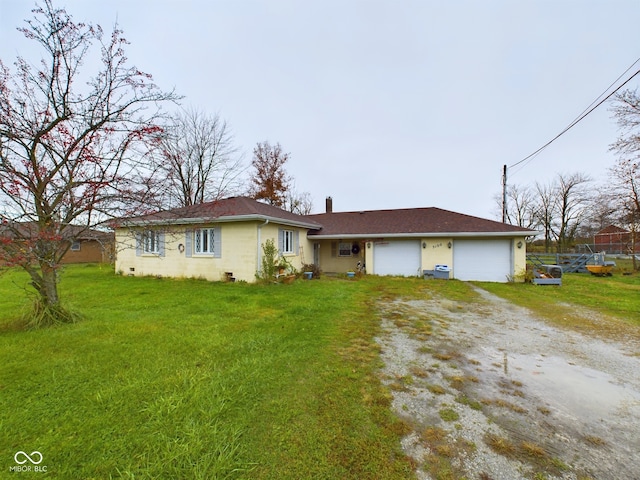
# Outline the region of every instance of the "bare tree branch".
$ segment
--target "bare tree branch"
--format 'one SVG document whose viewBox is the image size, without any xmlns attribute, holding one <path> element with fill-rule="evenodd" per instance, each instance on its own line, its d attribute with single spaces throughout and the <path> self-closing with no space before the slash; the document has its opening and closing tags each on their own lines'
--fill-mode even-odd
<svg viewBox="0 0 640 480">
<path fill-rule="evenodd" d="M 39 67 L 31 66 L 24 58 L 17 58 L 14 73 L 0 61 L 0 210 L 3 220 L 1 250 L 6 263 L 22 266 L 32 278 L 32 283 L 46 306 L 59 308 L 56 271 L 69 244 L 81 231 L 78 226 L 89 228 L 109 217 L 119 216 L 153 207 L 147 204 L 155 193 L 149 187 L 158 185 L 152 179 L 154 172 L 147 160 L 148 153 L 159 146 L 163 103 L 178 101 L 174 92 L 162 92 L 153 82 L 151 76 L 128 64 L 124 51 L 127 42 L 117 26 L 106 39 L 101 27 L 75 22 L 65 10 L 54 8 L 51 0 L 44 0 L 43 7 L 34 8 L 34 17 L 19 31 L 42 48 L 43 56 Z M 95 48 L 99 49 L 100 66 L 91 75 L 83 71 L 85 61 Z"/>
<path fill-rule="evenodd" d="M 226 122 L 217 115 L 207 116 L 202 112 L 193 109 L 181 112 L 172 118 L 172 123 L 165 128 L 159 164 L 161 170 L 166 178 L 166 206 L 171 208 L 191 205 L 215 200 L 238 193 L 241 185 L 240 177 L 244 170 L 238 150 L 233 144 L 233 136 Z"/>
</svg>

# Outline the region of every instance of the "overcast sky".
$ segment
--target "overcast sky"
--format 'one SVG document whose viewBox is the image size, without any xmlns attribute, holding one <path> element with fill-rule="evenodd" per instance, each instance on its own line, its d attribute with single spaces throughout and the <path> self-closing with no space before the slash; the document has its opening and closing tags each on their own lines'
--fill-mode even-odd
<svg viewBox="0 0 640 480">
<path fill-rule="evenodd" d="M 130 42 L 126 55 L 138 68 L 153 75 L 158 86 L 184 95 L 183 104 L 226 119 L 248 165 L 256 142 L 280 143 L 291 156 L 287 169 L 299 191 L 312 194 L 315 214 L 324 211 L 325 196 L 333 196 L 334 211 L 341 211 L 432 206 L 491 219 L 500 217 L 495 197 L 500 194 L 502 166 L 519 162 L 562 131 L 640 57 L 640 0 L 324 0 L 320 1 L 246 0 L 58 0 L 54 5 L 65 6 L 76 21 L 89 21 L 110 31 L 116 20 Z M 510 184 L 548 183 L 558 173 L 584 172 L 602 184 L 615 157 L 608 149 L 618 133 L 608 105 L 603 105 L 536 157 L 508 171 Z M 36 63 L 17 27 L 22 25 L 35 3 L 28 0 L 0 0 L 0 58 L 9 66 L 19 53 Z M 640 75 L 628 85 L 638 88 Z M 637 63 L 625 78 L 640 69 Z"/>
</svg>

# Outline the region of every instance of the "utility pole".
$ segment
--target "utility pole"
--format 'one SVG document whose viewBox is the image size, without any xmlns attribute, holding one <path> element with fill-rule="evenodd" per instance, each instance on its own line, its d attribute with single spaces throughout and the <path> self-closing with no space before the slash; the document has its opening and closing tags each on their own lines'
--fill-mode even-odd
<svg viewBox="0 0 640 480">
<path fill-rule="evenodd" d="M 502 222 L 506 224 L 507 214 L 507 165 L 503 165 L 502 188 Z"/>
</svg>

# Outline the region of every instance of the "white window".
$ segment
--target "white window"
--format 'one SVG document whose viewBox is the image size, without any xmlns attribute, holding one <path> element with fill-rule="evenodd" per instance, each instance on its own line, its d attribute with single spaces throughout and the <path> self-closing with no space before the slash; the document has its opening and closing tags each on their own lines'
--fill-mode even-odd
<svg viewBox="0 0 640 480">
<path fill-rule="evenodd" d="M 81 249 L 81 245 L 79 241 L 73 241 L 71 247 L 71 251 L 80 251 Z"/>
<path fill-rule="evenodd" d="M 339 245 L 339 256 L 343 257 L 347 256 L 351 256 L 351 243 L 345 242 L 340 242 Z"/>
<path fill-rule="evenodd" d="M 143 252 L 147 254 L 160 254 L 160 237 L 159 232 L 155 231 L 144 231 L 142 236 L 142 240 Z"/>
<path fill-rule="evenodd" d="M 194 254 L 214 254 L 214 250 L 215 228 L 207 228 L 205 229 L 196 229 L 194 232 Z"/>
<path fill-rule="evenodd" d="M 294 232 L 291 230 L 282 230 L 282 253 L 287 254 L 294 254 Z"/>
</svg>

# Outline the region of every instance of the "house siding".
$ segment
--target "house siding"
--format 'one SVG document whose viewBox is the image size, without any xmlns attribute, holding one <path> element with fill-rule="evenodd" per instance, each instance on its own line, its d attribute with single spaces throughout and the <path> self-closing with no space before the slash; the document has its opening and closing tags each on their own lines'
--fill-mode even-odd
<svg viewBox="0 0 640 480">
<path fill-rule="evenodd" d="M 302 270 L 303 265 L 313 263 L 313 242 L 307 239 L 307 228 L 293 227 L 274 223 L 270 223 L 261 227 L 261 236 L 260 245 L 254 244 L 252 252 L 254 257 L 258 247 L 258 256 L 262 258 L 262 247 L 268 239 L 272 240 L 277 247 L 280 247 L 281 233 L 284 230 L 293 230 L 295 239 L 295 247 L 293 253 L 282 254 L 297 272 Z"/>
<path fill-rule="evenodd" d="M 617 227 L 611 226 L 594 235 L 594 244 L 597 251 L 599 252 L 603 251 L 610 254 L 630 254 L 634 250 L 632 232 Z M 640 252 L 640 244 L 635 244 L 635 253 Z"/>
<path fill-rule="evenodd" d="M 295 270 L 301 271 L 303 265 L 314 263 L 325 273 L 342 273 L 355 270 L 363 262 L 368 273 L 421 275 L 423 270 L 433 270 L 437 264 L 450 265 L 456 279 L 456 241 L 461 245 L 457 261 L 463 265 L 467 262 L 478 271 L 499 271 L 501 277 L 517 279 L 526 267 L 526 238 L 538 232 L 523 228 L 435 208 L 429 208 L 331 213 L 301 216 L 245 197 L 233 197 L 126 220 L 117 227 L 117 251 L 116 270 L 122 274 L 176 277 L 195 277 L 214 281 L 225 280 L 230 276 L 242 281 L 253 282 L 262 266 L 263 246 L 270 239 Z M 147 239 L 147 245 L 157 250 L 157 254 L 144 254 L 136 236 L 142 239 L 142 232 L 152 226 L 158 226 L 163 240 L 156 246 L 153 236 Z M 200 237 L 199 243 L 207 253 L 195 254 L 191 235 L 195 228 L 215 228 L 214 236 Z M 476 241 L 478 255 L 484 262 L 476 262 L 474 244 L 461 239 Z M 342 256 L 338 245 L 345 242 Z M 487 249 L 492 241 L 496 249 Z M 212 252 L 209 247 L 211 241 L 215 246 Z"/>
<path fill-rule="evenodd" d="M 451 267 L 453 263 L 453 250 L 449 246 L 450 242 L 453 246 L 453 238 L 447 237 L 443 237 L 439 238 L 425 238 L 421 239 L 422 258 L 422 270 L 433 270 L 436 265 L 447 265 Z"/>
<path fill-rule="evenodd" d="M 365 263 L 367 273 L 376 272 L 376 267 L 374 261 L 375 245 L 381 242 L 389 242 L 412 239 L 418 241 L 416 237 L 395 237 L 390 239 L 382 238 L 364 241 L 344 239 L 338 240 L 325 240 L 315 241 L 320 244 L 319 257 L 319 265 L 324 273 L 342 273 L 355 270 L 359 260 Z M 455 238 L 448 236 L 442 237 L 431 237 L 419 239 L 421 252 L 421 270 L 433 270 L 438 263 L 453 267 L 453 254 L 455 247 Z M 512 238 L 512 255 L 511 262 L 513 266 L 512 276 L 519 281 L 523 281 L 526 267 L 526 236 Z M 340 257 L 337 252 L 337 245 L 340 241 L 344 242 L 359 243 L 361 250 L 357 255 L 352 254 L 347 257 Z M 493 239 L 479 237 L 475 240 L 489 242 Z M 455 270 L 452 270 L 452 278 L 455 278 Z M 516 247 L 521 241 L 521 248 Z"/>
<path fill-rule="evenodd" d="M 513 263 L 514 267 L 514 280 L 524 282 L 524 275 L 526 271 L 526 266 L 527 262 L 526 255 L 526 237 L 517 237 L 512 240 Z"/>
<path fill-rule="evenodd" d="M 320 246 L 319 253 L 319 265 L 323 272 L 328 273 L 343 273 L 349 271 L 356 271 L 358 261 L 366 264 L 368 269 L 366 246 L 365 242 L 355 241 L 346 238 L 341 240 L 322 240 L 318 242 Z M 357 254 L 351 253 L 347 256 L 339 256 L 339 242 L 349 243 L 353 247 L 354 243 L 358 245 L 360 250 Z"/>
<path fill-rule="evenodd" d="M 183 278 L 200 278 L 212 281 L 226 280 L 229 272 L 237 281 L 255 282 L 263 243 L 270 239 L 277 243 L 279 230 L 283 228 L 296 231 L 299 239 L 297 251 L 292 254 L 285 255 L 294 268 L 300 270 L 304 262 L 312 263 L 312 243 L 306 239 L 306 229 L 287 227 L 275 224 L 264 225 L 259 222 L 230 222 L 225 223 L 164 227 L 162 229 L 164 240 L 161 255 L 136 252 L 136 237 L 143 229 L 118 229 L 116 236 L 117 253 L 116 257 L 116 271 L 124 275 L 143 276 L 157 276 Z M 213 255 L 198 255 L 192 252 L 188 257 L 187 246 L 194 228 L 218 228 L 221 253 Z"/>
<path fill-rule="evenodd" d="M 79 240 L 80 249 L 76 251 L 69 248 L 60 262 L 64 264 L 85 263 L 108 263 L 112 261 L 113 241 L 102 243 L 96 240 Z"/>
</svg>

